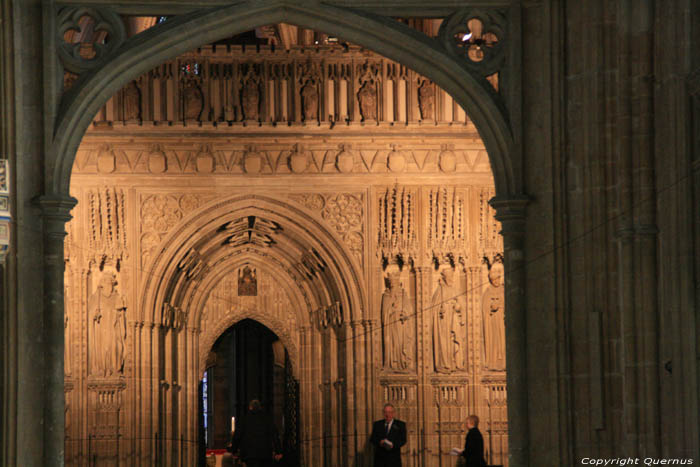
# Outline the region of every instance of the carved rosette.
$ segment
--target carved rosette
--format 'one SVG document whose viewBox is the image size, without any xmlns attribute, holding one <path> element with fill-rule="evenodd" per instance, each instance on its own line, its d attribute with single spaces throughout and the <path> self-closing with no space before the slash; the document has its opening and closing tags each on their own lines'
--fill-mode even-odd
<svg viewBox="0 0 700 467">
<path fill-rule="evenodd" d="M 320 213 L 321 217 L 339 234 L 352 254 L 362 266 L 364 253 L 364 237 L 363 233 L 364 223 L 364 195 L 360 193 L 341 193 L 339 194 L 307 194 L 291 195 L 290 198 L 315 213 Z"/>
<path fill-rule="evenodd" d="M 188 194 L 153 194 L 142 199 L 140 213 L 141 267 L 144 268 L 149 264 L 155 253 L 156 249 L 168 232 L 184 217 L 196 209 L 209 198 L 202 195 Z"/>
</svg>

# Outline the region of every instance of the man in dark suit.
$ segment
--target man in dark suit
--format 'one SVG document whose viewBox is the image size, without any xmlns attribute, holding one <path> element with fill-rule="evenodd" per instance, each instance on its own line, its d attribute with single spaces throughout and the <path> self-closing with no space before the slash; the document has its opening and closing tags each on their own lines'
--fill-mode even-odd
<svg viewBox="0 0 700 467">
<path fill-rule="evenodd" d="M 258 467 L 267 466 L 274 460 L 279 461 L 283 455 L 279 454 L 279 443 L 276 429 L 273 422 L 269 420 L 265 415 L 258 400 L 252 400 L 249 405 L 249 411 L 240 427 L 236 427 L 232 440 L 231 447 L 232 452 L 235 453 L 240 449 L 240 458 L 245 462 L 247 467 Z"/>
<path fill-rule="evenodd" d="M 466 467 L 486 467 L 486 462 L 484 458 L 484 443 L 483 438 L 478 428 L 479 418 L 475 415 L 470 415 L 467 419 L 467 425 L 468 431 L 465 442 L 465 447 L 461 455 L 465 458 Z"/>
<path fill-rule="evenodd" d="M 384 419 L 374 422 L 370 441 L 375 446 L 374 467 L 401 467 L 401 459 L 400 448 L 406 443 L 407 437 L 406 424 L 402 421 L 394 418 L 394 408 L 392 404 L 387 403 L 383 409 Z"/>
</svg>

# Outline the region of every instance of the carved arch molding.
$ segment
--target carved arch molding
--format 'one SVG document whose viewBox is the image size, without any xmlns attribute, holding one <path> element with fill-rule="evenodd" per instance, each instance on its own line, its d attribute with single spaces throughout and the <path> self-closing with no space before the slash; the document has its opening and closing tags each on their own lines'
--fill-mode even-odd
<svg viewBox="0 0 700 467">
<path fill-rule="evenodd" d="M 433 81 L 452 96 L 464 108 L 479 131 L 490 158 L 498 197 L 506 201 L 521 197 L 521 185 L 514 141 L 516 115 L 509 112 L 508 98 L 513 94 L 507 74 L 516 72 L 508 46 L 518 24 L 512 22 L 511 12 L 504 4 L 493 8 L 443 7 L 437 2 L 430 7 L 415 10 L 416 16 L 444 18 L 437 37 L 429 37 L 390 17 L 391 10 L 381 11 L 369 7 L 348 9 L 341 4 L 300 1 L 242 2 L 234 4 L 211 1 L 212 8 L 201 8 L 201 3 L 191 2 L 198 10 L 175 16 L 135 36 L 127 37 L 120 14 L 169 14 L 136 3 L 146 10 L 124 6 L 117 10 L 106 7 L 78 7 L 76 2 L 59 1 L 52 47 L 57 51 L 50 95 L 56 96 L 52 132 L 55 136 L 47 157 L 47 193 L 59 196 L 67 194 L 75 154 L 85 131 L 98 109 L 116 92 L 134 78 L 148 71 L 161 62 L 199 46 L 257 26 L 282 21 L 335 33 L 351 42 L 374 50 L 389 58 L 412 68 Z M 359 349 L 372 347 L 369 336 L 378 323 L 370 318 L 337 323 L 338 310 L 329 303 L 310 308 L 307 323 L 296 338 L 300 355 L 322 361 L 327 355 L 312 355 L 309 350 L 327 345 L 338 337 Z M 199 359 L 194 350 L 200 337 L 194 327 L 184 326 L 176 332 L 169 331 L 182 323 L 181 308 L 157 309 L 146 304 L 140 310 L 163 314 L 157 319 L 145 319 L 138 323 L 138 347 L 126 349 L 126 353 L 154 348 L 157 339 L 163 339 L 166 346 L 174 349 L 178 344 L 173 337 L 188 344 L 190 361 Z M 187 387 L 196 387 L 196 375 L 191 373 L 189 381 L 178 380 L 178 369 L 168 365 L 169 375 L 127 375 L 138 378 L 145 394 L 156 390 L 165 402 L 164 413 L 173 413 L 169 404 L 180 407 Z M 345 397 L 354 389 L 368 385 L 361 372 L 348 371 L 344 378 L 315 380 L 301 391 L 308 395 L 320 390 L 324 400 Z M 160 456 L 175 452 L 174 433 L 158 430 L 162 427 L 133 423 L 133 439 L 157 436 L 165 443 L 145 450 L 143 461 L 170 462 Z M 442 389 L 435 396 L 441 405 L 463 404 L 469 396 L 458 391 L 465 386 L 463 379 L 439 374 L 431 384 Z M 95 31 L 111 38 L 86 49 L 80 44 L 65 44 L 66 32 L 77 30 L 83 17 L 93 17 Z M 409 407 L 415 399 L 407 388 L 415 383 L 411 378 L 401 374 L 383 381 L 388 399 L 402 401 Z M 184 248 L 181 256 L 164 266 L 176 268 L 175 274 L 191 278 L 206 274 L 197 255 Z M 109 395 L 121 393 L 123 384 L 120 378 L 117 382 L 95 381 L 90 387 L 104 406 L 100 406 L 101 414 L 108 416 L 118 403 L 111 404 Z M 521 219 L 522 208 L 502 203 L 505 229 Z M 343 361 L 345 369 L 355 368 L 351 352 L 336 343 L 332 358 Z M 458 421 L 437 419 L 437 429 L 457 438 L 461 436 Z M 354 461 L 343 450 L 332 453 L 338 465 L 350 465 Z M 112 432 L 99 433 L 107 443 L 120 436 L 119 427 L 108 427 Z M 301 261 L 302 268 L 318 268 L 317 259 L 312 254 Z M 504 393 L 503 385 L 501 378 L 488 386 L 493 393 Z M 352 394 L 358 406 L 368 405 L 368 394 Z M 362 426 L 368 425 L 367 414 L 349 413 Z M 333 425 L 330 420 L 309 419 L 306 426 Z M 497 92 L 487 77 L 501 73 Z M 231 219 L 219 228 L 235 230 L 237 219 Z M 135 412 L 141 409 L 138 398 L 132 398 L 130 408 Z M 308 439 L 320 439 L 324 434 L 310 431 Z M 315 466 L 323 455 L 316 453 L 319 457 L 307 461 Z M 332 436 L 346 436 L 351 439 L 352 435 L 333 432 Z M 255 316 L 255 309 L 239 314 Z M 66 71 L 72 83 L 63 83 Z M 427 285 L 423 295 L 433 294 Z M 497 409 L 505 413 L 505 401 Z M 504 397 L 494 397 L 488 400 L 501 401 Z M 256 255 L 255 247 L 251 247 L 250 255 Z M 96 446 L 108 452 L 115 449 Z M 498 428 L 505 434 L 507 426 Z M 416 277 L 427 272 L 416 271 Z M 176 2 L 181 8 L 186 2 Z"/>
<path fill-rule="evenodd" d="M 60 0 L 56 4 L 54 36 L 49 38 L 50 46 L 56 51 L 49 95 L 56 96 L 50 131 L 54 136 L 47 158 L 47 192 L 58 196 L 67 195 L 74 157 L 83 135 L 93 117 L 109 98 L 131 80 L 152 69 L 163 61 L 201 46 L 259 26 L 282 22 L 335 34 L 344 39 L 377 52 L 426 76 L 451 95 L 473 120 L 486 146 L 494 175 L 497 196 L 503 200 L 521 197 L 520 163 L 516 144 L 519 120 L 514 77 L 519 73 L 517 47 L 511 48 L 520 28 L 518 10 L 507 2 L 495 2 L 489 7 L 455 6 L 454 2 L 434 2 L 428 7 L 414 1 L 393 2 L 408 15 L 441 19 L 439 30 L 431 37 L 393 18 L 395 9 L 388 6 L 378 7 L 369 2 L 359 5 L 341 0 L 328 2 L 280 0 L 268 2 L 242 2 L 210 1 L 207 9 L 197 2 L 159 2 L 156 7 L 146 2 L 132 2 L 113 8 L 88 2 L 83 6 L 74 1 Z M 172 15 L 173 11 L 183 12 L 130 37 L 125 29 L 124 16 L 141 14 Z M 91 18 L 92 43 L 84 42 L 85 18 Z M 498 90 L 494 89 L 494 75 L 498 82 Z"/>
</svg>

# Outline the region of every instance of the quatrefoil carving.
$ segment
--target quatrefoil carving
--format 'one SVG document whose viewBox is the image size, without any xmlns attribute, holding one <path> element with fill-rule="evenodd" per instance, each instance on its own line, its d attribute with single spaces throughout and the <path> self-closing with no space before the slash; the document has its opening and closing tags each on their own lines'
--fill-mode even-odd
<svg viewBox="0 0 700 467">
<path fill-rule="evenodd" d="M 464 9 L 456 12 L 445 19 L 441 26 L 438 36 L 443 45 L 449 52 L 463 60 L 467 67 L 485 77 L 498 72 L 503 64 L 505 56 L 505 43 L 506 39 L 505 26 L 505 16 L 494 10 Z"/>
<path fill-rule="evenodd" d="M 115 12 L 108 8 L 72 7 L 64 7 L 58 13 L 57 21 L 58 47 L 58 55 L 66 71 L 78 74 L 98 66 L 126 40 L 127 34 L 122 18 Z M 88 16 L 94 23 L 93 28 L 96 38 L 100 36 L 102 38 L 90 44 L 92 49 L 89 54 L 85 54 L 84 49 L 85 43 L 81 42 L 74 43 L 66 41 L 66 35 L 70 31 L 82 32 L 81 20 Z"/>
</svg>

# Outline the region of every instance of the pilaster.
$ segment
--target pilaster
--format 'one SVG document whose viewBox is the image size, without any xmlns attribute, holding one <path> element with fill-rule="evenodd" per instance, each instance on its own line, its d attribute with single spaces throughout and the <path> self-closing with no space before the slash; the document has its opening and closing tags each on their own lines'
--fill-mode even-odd
<svg viewBox="0 0 700 467">
<path fill-rule="evenodd" d="M 43 322 L 45 366 L 43 372 L 44 383 L 43 392 L 44 437 L 43 441 L 44 461 L 52 465 L 62 465 L 64 461 L 64 439 L 65 435 L 64 404 L 64 300 L 64 251 L 65 225 L 71 218 L 70 212 L 77 202 L 74 198 L 60 195 L 41 196 L 35 200 L 35 205 L 41 209 L 44 233 L 44 299 Z"/>
<path fill-rule="evenodd" d="M 529 430 L 528 389 L 528 358 L 527 311 L 525 307 L 525 295 L 526 269 L 524 247 L 526 208 L 529 201 L 526 196 L 522 195 L 508 198 L 496 197 L 489 202 L 496 211 L 496 219 L 501 222 L 504 247 L 505 291 L 506 365 L 508 404 L 509 444 L 509 466 L 527 467 L 529 463 Z"/>
</svg>

